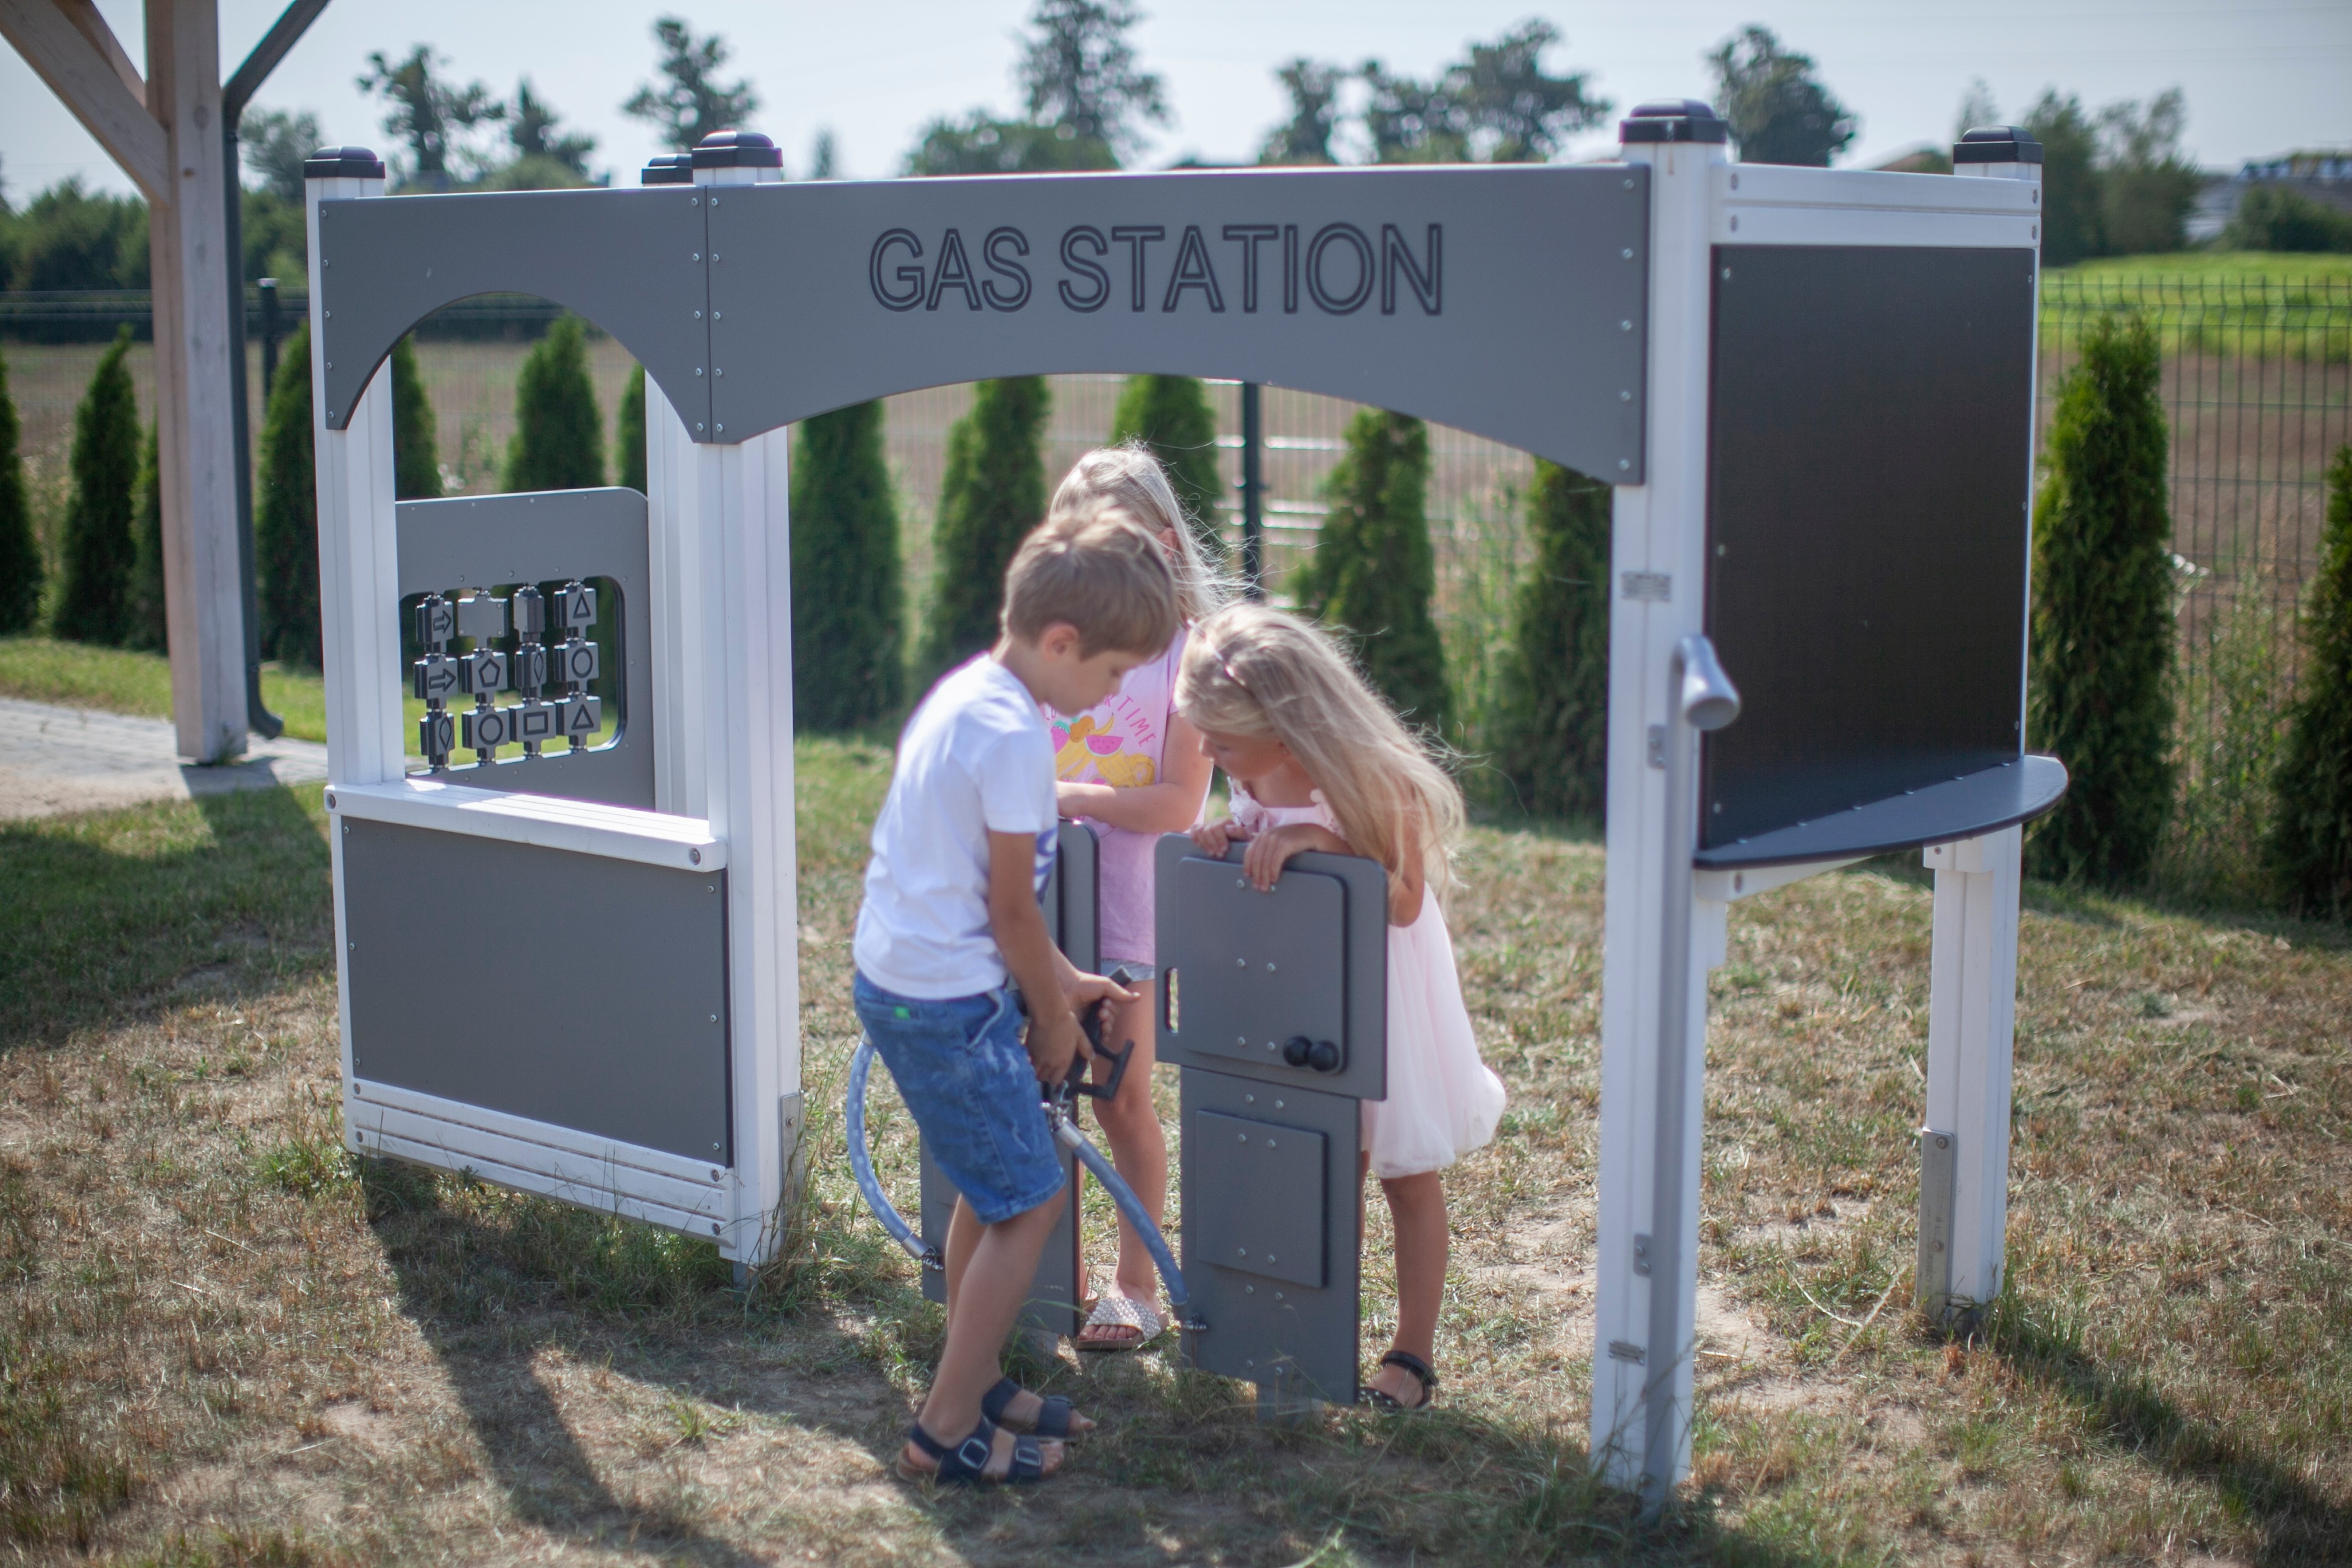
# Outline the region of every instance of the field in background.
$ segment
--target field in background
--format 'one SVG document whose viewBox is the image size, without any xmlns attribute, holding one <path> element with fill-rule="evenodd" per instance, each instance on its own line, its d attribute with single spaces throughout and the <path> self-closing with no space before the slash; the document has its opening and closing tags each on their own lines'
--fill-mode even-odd
<svg viewBox="0 0 2352 1568">
<path fill-rule="evenodd" d="M 0 1536 L 33 1557 L 200 1565 L 410 1562 L 1362 1564 L 1538 1563 L 2324 1564 L 2352 1532 L 2352 948 L 2341 929 L 2262 920 L 2210 921 L 2029 887 L 2021 955 L 2011 1287 L 1981 1338 L 1948 1342 L 1909 1312 L 1930 904 L 1916 867 L 1867 868 L 1740 903 L 1711 994 L 1696 1479 L 1680 1518 L 1649 1530 L 1585 1480 L 1602 854 L 1596 844 L 1537 832 L 1475 831 L 1450 914 L 1482 1048 L 1513 1097 L 1496 1141 L 1448 1175 L 1456 1246 L 1439 1342 L 1443 1405 L 1422 1420 L 1342 1412 L 1297 1436 L 1258 1429 L 1235 1385 L 1175 1373 L 1157 1355 L 1027 1363 L 1106 1423 L 1059 1479 L 1015 1496 L 930 1494 L 891 1482 L 886 1469 L 940 1335 L 908 1264 L 854 1202 L 837 1113 L 849 1047 L 847 937 L 887 752 L 871 744 L 803 742 L 798 751 L 804 1073 L 815 1184 L 803 1244 L 738 1297 L 709 1246 L 448 1177 L 350 1161 L 341 1150 L 327 854 L 315 792 L 272 792 L 0 829 Z M 909 1124 L 877 1086 L 879 1162 L 897 1192 L 912 1192 Z M 1388 1327 L 1385 1213 L 1371 1204 L 1366 1347 Z"/>
</svg>

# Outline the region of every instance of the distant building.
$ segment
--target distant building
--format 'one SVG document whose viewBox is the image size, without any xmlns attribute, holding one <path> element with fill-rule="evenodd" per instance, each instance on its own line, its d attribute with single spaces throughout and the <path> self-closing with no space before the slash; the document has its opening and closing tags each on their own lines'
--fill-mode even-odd
<svg viewBox="0 0 2352 1568">
<path fill-rule="evenodd" d="M 2352 212 L 2352 150 L 2300 151 L 2246 162 L 2234 174 L 2208 174 L 2186 223 L 2186 237 L 2192 245 L 2218 239 L 2231 220 L 2245 193 L 2260 184 L 2283 187 L 2339 210 Z"/>
</svg>

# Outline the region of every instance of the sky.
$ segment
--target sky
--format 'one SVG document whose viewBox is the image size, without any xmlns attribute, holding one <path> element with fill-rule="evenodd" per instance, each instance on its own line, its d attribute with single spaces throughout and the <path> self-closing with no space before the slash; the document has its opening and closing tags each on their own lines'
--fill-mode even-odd
<svg viewBox="0 0 2352 1568">
<path fill-rule="evenodd" d="M 2182 87 L 2189 109 L 2185 149 L 2203 166 L 2231 170 L 2246 159 L 2309 146 L 2352 146 L 2352 0 L 1982 0 L 1929 5 L 1908 0 L 1695 0 L 1673 5 L 1562 6 L 1523 0 L 1145 0 L 1146 18 L 1131 36 L 1143 67 L 1162 76 L 1174 123 L 1153 132 L 1143 163 L 1247 161 L 1286 107 L 1272 69 L 1297 55 L 1352 65 L 1375 58 L 1391 70 L 1423 77 L 1532 15 L 1563 33 L 1547 68 L 1584 69 L 1620 114 L 1643 99 L 1708 95 L 1713 82 L 1701 57 L 1738 26 L 1759 21 L 1817 60 L 1822 78 L 1860 121 L 1860 136 L 1840 163 L 1865 168 L 1925 142 L 1948 143 L 1962 95 L 1980 77 L 2007 117 L 2053 85 L 2095 106 Z M 891 175 L 928 120 L 983 106 L 1002 115 L 1020 109 L 1012 74 L 1030 0 L 674 1 L 697 32 L 717 31 L 736 49 L 729 72 L 750 77 L 765 104 L 752 122 L 784 148 L 788 174 L 805 174 L 817 131 L 834 132 L 843 172 L 860 178 Z M 372 50 L 396 57 L 425 42 L 447 57 L 447 74 L 510 95 L 519 77 L 599 145 L 590 163 L 629 177 L 659 145 L 618 107 L 654 70 L 651 20 L 669 8 L 632 0 L 567 0 L 559 6 L 499 0 L 403 0 L 395 6 L 334 0 L 258 94 L 257 105 L 315 111 L 327 140 L 394 151 L 377 103 L 354 86 Z M 93 188 L 127 191 L 130 184 L 15 53 L 0 46 L 0 177 L 12 202 L 73 174 Z M 282 0 L 220 0 L 223 74 L 234 69 L 282 7 Z M 143 59 L 140 0 L 99 0 L 133 62 Z M 1614 146 L 1614 119 L 1570 144 L 1566 157 L 1601 155 Z"/>
</svg>

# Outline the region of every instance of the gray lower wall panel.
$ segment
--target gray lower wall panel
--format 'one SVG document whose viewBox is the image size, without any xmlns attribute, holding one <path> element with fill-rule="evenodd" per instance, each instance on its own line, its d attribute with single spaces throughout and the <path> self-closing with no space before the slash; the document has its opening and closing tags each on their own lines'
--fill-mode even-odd
<svg viewBox="0 0 2352 1568">
<path fill-rule="evenodd" d="M 352 1063 L 359 1077 L 689 1158 L 731 1163 L 724 873 L 690 873 L 605 858 L 362 820 L 341 823 Z"/>
</svg>

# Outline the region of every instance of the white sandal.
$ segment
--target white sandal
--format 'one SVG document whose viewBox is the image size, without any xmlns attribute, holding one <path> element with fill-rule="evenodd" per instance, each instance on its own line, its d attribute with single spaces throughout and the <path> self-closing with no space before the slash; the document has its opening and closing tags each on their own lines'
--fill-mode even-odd
<svg viewBox="0 0 2352 1568">
<path fill-rule="evenodd" d="M 1084 1328 L 1089 1329 L 1132 1329 L 1138 1332 L 1135 1339 L 1107 1342 L 1089 1342 L 1081 1335 L 1076 1345 L 1082 1352 L 1124 1352 L 1141 1349 L 1166 1331 L 1168 1324 L 1154 1304 L 1118 1296 L 1104 1296 L 1098 1299 Z"/>
</svg>

